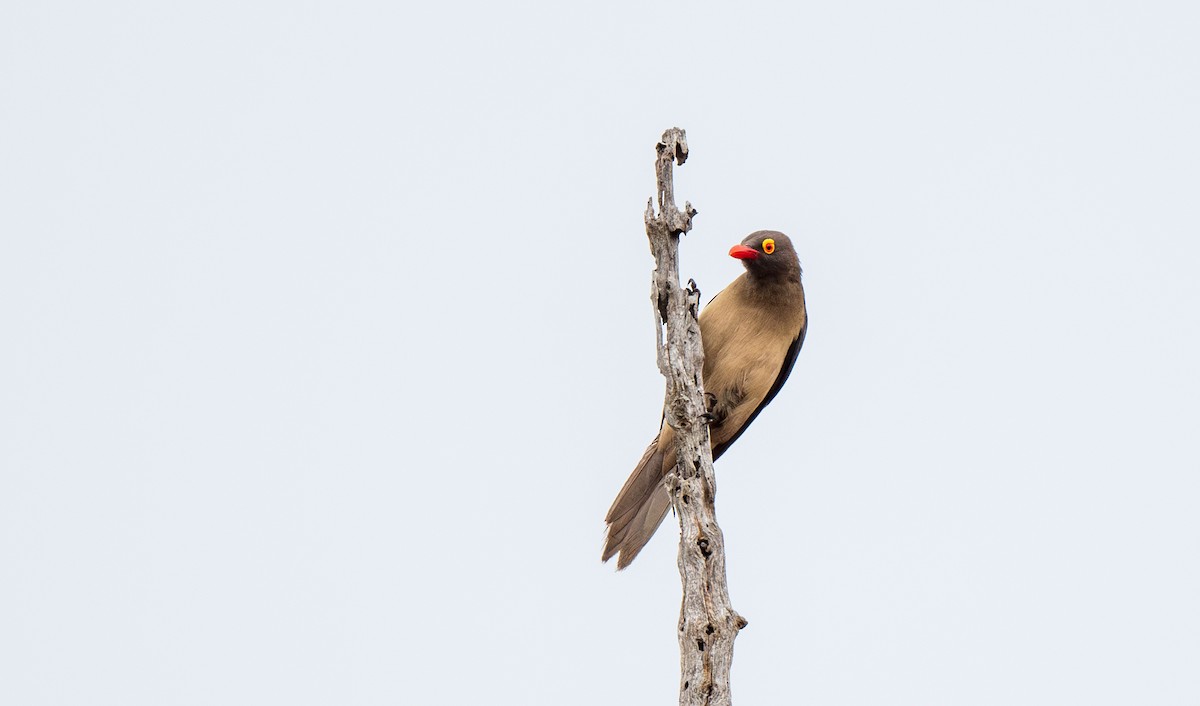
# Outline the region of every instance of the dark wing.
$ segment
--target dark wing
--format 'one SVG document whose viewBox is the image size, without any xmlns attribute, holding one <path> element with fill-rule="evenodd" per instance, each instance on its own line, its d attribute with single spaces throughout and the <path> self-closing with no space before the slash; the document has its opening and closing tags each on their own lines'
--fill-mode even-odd
<svg viewBox="0 0 1200 706">
<path fill-rule="evenodd" d="M 712 454 L 714 460 L 720 457 L 728 447 L 734 443 L 750 425 L 760 413 L 776 396 L 789 376 L 804 342 L 807 326 L 807 315 L 803 325 L 787 351 L 776 379 L 758 407 L 754 410 L 743 425 L 726 441 L 713 447 Z"/>
</svg>

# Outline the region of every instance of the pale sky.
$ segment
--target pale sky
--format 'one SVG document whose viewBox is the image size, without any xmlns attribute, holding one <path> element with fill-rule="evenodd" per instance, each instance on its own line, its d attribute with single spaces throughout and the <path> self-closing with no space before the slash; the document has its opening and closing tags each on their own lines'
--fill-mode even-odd
<svg viewBox="0 0 1200 706">
<path fill-rule="evenodd" d="M 737 704 L 1048 706 L 1200 703 L 1200 283 L 1200 8 L 1190 2 L 488 3 L 9 2 L 0 6 L 0 522 L 0 702 L 24 705 L 674 704 L 678 685 L 676 527 L 669 521 L 627 572 L 599 563 L 605 510 L 656 430 L 664 386 L 655 366 L 643 208 L 654 190 L 653 145 L 665 127 L 687 129 L 692 159 L 676 172 L 676 193 L 699 210 L 682 265 L 709 298 L 741 271 L 726 250 L 757 228 L 790 234 L 804 266 L 811 326 L 790 383 L 716 467 L 733 605 L 751 622 L 737 640 L 732 687 Z"/>
</svg>

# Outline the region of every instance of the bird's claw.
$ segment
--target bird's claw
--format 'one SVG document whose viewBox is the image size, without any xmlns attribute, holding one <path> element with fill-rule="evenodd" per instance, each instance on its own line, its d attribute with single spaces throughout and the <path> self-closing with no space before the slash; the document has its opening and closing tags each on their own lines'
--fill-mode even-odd
<svg viewBox="0 0 1200 706">
<path fill-rule="evenodd" d="M 720 425 L 724 420 L 726 415 L 718 407 L 718 398 L 714 393 L 708 392 L 704 392 L 704 399 L 706 411 L 699 416 L 708 424 L 713 424 Z"/>
</svg>

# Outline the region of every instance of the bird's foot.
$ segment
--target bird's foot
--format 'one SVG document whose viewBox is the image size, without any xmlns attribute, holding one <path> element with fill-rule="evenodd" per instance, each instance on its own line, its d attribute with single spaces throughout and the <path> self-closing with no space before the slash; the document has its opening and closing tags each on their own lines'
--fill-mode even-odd
<svg viewBox="0 0 1200 706">
<path fill-rule="evenodd" d="M 706 411 L 699 416 L 708 424 L 721 424 L 726 416 L 718 406 L 718 397 L 713 393 L 705 391 L 704 396 Z"/>
</svg>

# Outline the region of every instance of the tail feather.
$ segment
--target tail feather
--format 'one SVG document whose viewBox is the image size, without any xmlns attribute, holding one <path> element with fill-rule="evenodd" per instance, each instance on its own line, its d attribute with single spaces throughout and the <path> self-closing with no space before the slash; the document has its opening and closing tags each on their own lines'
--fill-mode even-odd
<svg viewBox="0 0 1200 706">
<path fill-rule="evenodd" d="M 629 565 L 653 535 L 670 507 L 670 496 L 662 485 L 666 455 L 660 446 L 673 450 L 673 443 L 668 430 L 667 439 L 660 445 L 661 435 L 652 442 L 617 496 L 606 516 L 607 534 L 602 559 L 606 561 L 618 554 L 618 569 L 622 569 Z"/>
<path fill-rule="evenodd" d="M 623 569 L 630 565 L 654 534 L 666 515 L 670 507 L 670 496 L 665 488 L 661 484 L 648 500 L 631 523 L 628 530 L 622 540 L 617 564 L 618 570 Z"/>
</svg>

